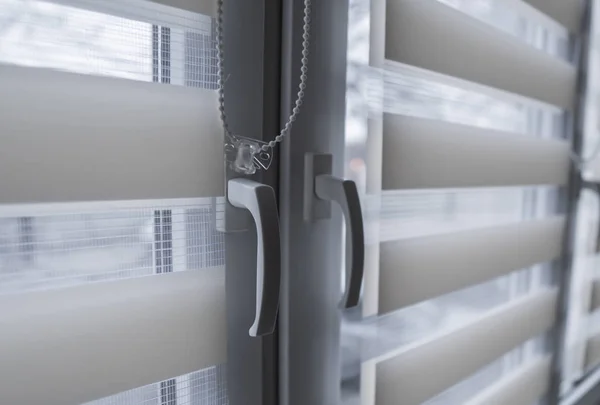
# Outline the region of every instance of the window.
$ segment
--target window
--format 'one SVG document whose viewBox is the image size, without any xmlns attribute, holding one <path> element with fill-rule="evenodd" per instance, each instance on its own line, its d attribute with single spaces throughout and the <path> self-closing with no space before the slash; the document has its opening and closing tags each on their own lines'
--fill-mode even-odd
<svg viewBox="0 0 600 405">
<path fill-rule="evenodd" d="M 14 84 L 14 93 L 24 101 L 16 109 L 30 107 L 27 120 L 34 126 L 39 117 L 50 113 L 39 129 L 13 127 L 4 120 L 4 130 L 25 141 L 33 135 L 41 138 L 28 140 L 36 149 L 44 138 L 64 150 L 65 134 L 71 132 L 74 138 L 67 144 L 77 143 L 84 149 L 95 148 L 85 142 L 105 144 L 104 165 L 115 164 L 120 158 L 112 153 L 130 140 L 133 132 L 142 135 L 129 158 L 139 152 L 143 168 L 136 179 L 128 179 L 126 188 L 147 188 L 139 198 L 111 191 L 101 197 L 91 188 L 99 189 L 113 180 L 103 178 L 101 167 L 86 167 L 82 160 L 71 162 L 89 177 L 96 170 L 100 178 L 83 180 L 92 193 L 70 197 L 64 190 L 51 198 L 42 191 L 37 196 L 20 197 L 0 203 L 0 299 L 10 301 L 11 297 L 46 296 L 48 300 L 63 299 L 85 286 L 108 289 L 89 304 L 103 312 L 109 306 L 102 306 L 102 300 L 123 282 L 138 285 L 141 291 L 154 282 L 136 280 L 184 271 L 205 272 L 207 278 L 216 277 L 214 293 L 224 293 L 220 274 L 225 264 L 224 234 L 216 229 L 224 210 L 220 194 L 222 165 L 217 164 L 209 171 L 198 170 L 208 181 L 209 187 L 198 192 L 196 179 L 193 191 L 160 193 L 161 187 L 182 179 L 169 174 L 171 164 L 163 165 L 165 154 L 171 154 L 180 161 L 186 157 L 177 151 L 191 146 L 181 134 L 191 130 L 201 140 L 203 126 L 210 128 L 214 119 L 197 119 L 190 111 L 203 108 L 197 97 L 215 98 L 216 67 L 212 18 L 208 16 L 144 1 L 101 1 L 87 0 L 60 2 L 0 0 L 0 57 L 2 76 Z M 92 404 L 220 405 L 228 402 L 223 351 L 216 348 L 215 363 L 202 364 L 201 370 L 157 382 L 137 388 L 118 382 L 107 390 L 91 390 L 83 394 L 84 387 L 108 385 L 99 374 L 79 386 L 75 380 L 66 395 L 69 401 L 89 400 L 116 393 Z M 208 164 L 219 161 L 222 139 L 200 143 L 204 149 L 218 152 Z M 119 309 L 124 313 L 145 306 L 133 298 L 123 302 Z M 119 109 L 136 112 L 130 123 L 110 124 L 111 120 L 121 120 Z M 149 128 L 159 128 L 153 153 L 147 153 Z M 18 172 L 36 167 L 37 158 L 24 156 Z M 163 375 L 165 367 L 158 354 L 149 375 Z M 195 89 L 149 89 L 155 84 L 142 82 L 156 82 Z M 156 351 L 177 349 L 176 334 L 161 348 L 156 346 Z M 166 330 L 173 328 L 173 321 L 168 319 L 151 327 Z M 51 100 L 58 93 L 62 99 L 65 108 L 54 108 Z M 202 309 L 209 313 L 220 303 L 208 300 Z M 32 366 L 44 377 L 44 358 Z M 77 151 L 70 151 L 61 163 L 68 166 Z M 149 119 L 159 107 L 166 115 L 156 120 Z M 45 174 L 41 170 L 30 180 L 45 182 Z M 3 149 L 9 153 L 20 154 L 15 149 L 11 150 L 5 137 Z M 97 335 L 108 344 L 112 332 L 107 324 L 107 336 Z M 163 130 L 171 125 L 179 125 L 179 133 Z M 163 100 L 168 100 L 178 112 L 173 115 Z M 56 167 L 52 153 L 48 150 L 49 167 Z M 170 363 L 182 362 L 176 356 L 163 358 Z M 184 164 L 185 171 L 195 171 L 199 166 Z M 138 337 L 140 348 L 152 338 Z M 124 348 L 136 348 L 135 341 L 123 343 Z M 27 100 L 28 95 L 39 98 L 39 105 Z M 101 345 L 87 347 L 84 351 L 102 350 Z M 48 401 L 61 395 L 47 391 Z M 21 185 L 39 190 L 22 178 Z M 115 392 L 120 387 L 134 388 L 119 394 Z M 58 178 L 48 174 L 47 183 L 53 183 Z M 152 318 L 160 319 L 159 311 L 153 310 Z M 171 299 L 166 295 L 164 305 L 169 308 Z M 120 174 L 126 179 L 133 167 Z M 190 332 L 184 325 L 181 337 Z M 152 289 L 160 294 L 159 282 Z M 180 350 L 185 350 L 186 342 L 182 342 Z M 170 198 L 197 195 L 193 198 Z M 219 325 L 222 319 L 212 318 Z"/>
<path fill-rule="evenodd" d="M 303 14 L 304 0 L 139 0 L 0 0 L 0 91 L 11 96 L 0 98 L 0 309 L 0 404 L 89 405 L 516 405 L 573 405 L 600 380 L 600 284 L 597 267 L 599 207 L 596 162 L 580 162 L 579 149 L 595 158 L 598 134 L 595 31 L 600 0 L 363 0 L 311 2 L 312 17 Z M 293 110 L 298 91 L 305 95 L 289 136 L 269 156 L 271 167 L 241 181 L 223 152 L 234 150 L 221 121 L 219 103 L 223 95 L 232 134 L 270 142 Z M 349 178 L 357 187 L 360 204 L 325 202 L 309 168 L 318 154 L 329 155 L 332 164 L 312 169 L 328 171 L 346 198 L 357 197 Z M 253 189 L 257 200 L 267 195 L 269 221 L 232 203 L 236 185 Z M 218 94 L 217 23 L 224 17 L 225 90 Z M 364 270 L 359 303 L 350 305 L 341 298 L 355 269 Z M 307 22 L 311 21 L 307 86 L 297 82 Z M 587 182 L 576 181 L 579 168 Z"/>
</svg>

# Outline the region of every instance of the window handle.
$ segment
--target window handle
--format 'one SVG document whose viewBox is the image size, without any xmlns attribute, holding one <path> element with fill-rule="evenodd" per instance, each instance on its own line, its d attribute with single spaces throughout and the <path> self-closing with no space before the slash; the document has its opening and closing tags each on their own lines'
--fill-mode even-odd
<svg viewBox="0 0 600 405">
<path fill-rule="evenodd" d="M 257 234 L 256 289 L 256 313 L 254 322 L 249 331 L 250 336 L 256 337 L 272 334 L 276 323 L 279 303 L 281 259 L 279 223 L 275 194 L 273 189 L 269 186 L 246 179 L 238 178 L 228 181 L 228 199 L 231 205 L 249 210 L 255 222 Z"/>
<path fill-rule="evenodd" d="M 363 219 L 359 196 L 356 185 L 353 181 L 340 179 L 340 178 L 327 174 L 320 174 L 315 177 L 315 193 L 318 198 L 323 200 L 336 202 L 341 208 L 344 215 L 346 226 L 346 285 L 341 305 L 345 308 L 352 308 L 357 306 L 359 302 L 364 269 L 364 263 L 365 249 Z"/>
</svg>

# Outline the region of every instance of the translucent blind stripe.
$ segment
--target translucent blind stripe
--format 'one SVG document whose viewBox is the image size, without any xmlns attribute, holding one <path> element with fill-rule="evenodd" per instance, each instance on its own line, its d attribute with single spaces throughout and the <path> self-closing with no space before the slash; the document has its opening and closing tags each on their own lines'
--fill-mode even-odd
<svg viewBox="0 0 600 405">
<path fill-rule="evenodd" d="M 548 290 L 533 295 L 515 302 L 466 327 L 423 344 L 377 364 L 376 389 L 376 405 L 396 405 L 401 397 L 403 405 L 418 405 L 449 388 L 520 344 L 547 331 L 555 322 L 557 295 L 557 290 Z"/>
<path fill-rule="evenodd" d="M 61 72 L 45 69 L 4 66 L 0 67 L 0 90 L 12 96 L 0 98 L 0 117 L 3 133 L 0 143 L 0 172 L 12 174 L 0 177 L 0 204 L 15 203 L 83 201 L 201 197 L 223 195 L 224 174 L 223 157 L 223 135 L 218 115 L 216 91 Z"/>
<path fill-rule="evenodd" d="M 564 217 L 522 222 L 514 224 L 440 235 L 382 243 L 380 249 L 379 310 L 383 314 L 421 301 L 499 277 L 513 271 L 536 264 L 550 261 L 560 256 L 562 252 L 562 239 L 565 223 Z"/>
<path fill-rule="evenodd" d="M 569 166 L 569 144 L 563 141 L 539 139 L 492 130 L 428 119 L 386 114 L 384 118 L 383 153 L 383 189 L 445 188 L 450 187 L 483 187 L 551 184 L 560 185 L 567 182 Z"/>
<path fill-rule="evenodd" d="M 578 33 L 581 21 L 584 4 L 584 0 L 523 0 L 525 1 L 559 22 L 574 33 Z"/>
<path fill-rule="evenodd" d="M 78 404 L 225 362 L 226 358 L 226 326 L 224 268 L 218 267 L 196 271 L 171 273 L 163 275 L 31 293 L 0 296 L 0 305 L 11 310 L 0 312 L 0 354 L 3 366 L 0 370 L 0 404 L 36 404 L 55 405 Z M 24 387 L 24 381 L 36 382 Z"/>
<path fill-rule="evenodd" d="M 586 370 L 590 370 L 600 364 L 600 336 L 594 336 L 589 339 L 587 343 L 586 354 Z"/>
<path fill-rule="evenodd" d="M 387 2 L 386 47 L 386 57 L 389 59 L 486 85 L 533 98 L 568 109 L 572 108 L 575 94 L 576 68 L 568 63 L 524 43 L 516 37 L 501 31 L 435 0 L 398 0 Z"/>
<path fill-rule="evenodd" d="M 552 358 L 548 356 L 537 359 L 497 382 L 484 390 L 469 401 L 464 405 L 531 405 L 544 396 L 550 387 L 551 365 Z"/>
</svg>

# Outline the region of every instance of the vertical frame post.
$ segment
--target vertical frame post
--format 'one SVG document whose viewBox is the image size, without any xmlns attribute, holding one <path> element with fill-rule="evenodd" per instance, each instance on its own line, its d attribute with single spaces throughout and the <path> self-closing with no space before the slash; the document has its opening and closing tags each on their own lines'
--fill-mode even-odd
<svg viewBox="0 0 600 405">
<path fill-rule="evenodd" d="M 229 127 L 238 135 L 255 139 L 269 141 L 277 135 L 280 127 L 281 29 L 281 0 L 226 0 L 223 17 L 225 69 L 225 105 Z M 256 252 L 257 248 L 256 231 L 253 221 L 240 213 L 240 209 L 230 205 L 226 198 L 225 207 L 226 229 L 244 230 L 225 233 L 227 318 L 228 346 L 227 382 L 230 405 L 274 405 L 278 404 L 277 377 L 277 331 L 272 335 L 260 338 L 250 337 L 248 331 L 254 320 L 256 295 Z M 274 187 L 277 193 L 278 163 L 275 156 L 270 171 L 258 171 L 251 179 Z M 239 177 L 237 173 L 227 169 L 227 180 Z"/>
</svg>

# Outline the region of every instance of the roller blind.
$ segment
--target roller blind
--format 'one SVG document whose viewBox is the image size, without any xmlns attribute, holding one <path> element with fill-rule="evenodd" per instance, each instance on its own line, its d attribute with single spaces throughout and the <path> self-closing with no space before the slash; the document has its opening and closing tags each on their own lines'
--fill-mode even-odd
<svg viewBox="0 0 600 405">
<path fill-rule="evenodd" d="M 559 0 L 525 0 L 530 4 L 549 16 L 567 28 L 572 32 L 577 33 L 579 29 L 581 20 L 581 16 L 584 6 L 584 2 L 580 0 L 567 0 L 563 1 Z"/>
<path fill-rule="evenodd" d="M 443 123 L 425 119 L 390 115 L 385 115 L 384 119 L 383 140 L 383 189 L 398 189 L 493 186 L 507 186 L 541 184 L 566 184 L 569 164 L 569 151 L 566 142 L 535 139 L 449 123 Z"/>
<path fill-rule="evenodd" d="M 502 379 L 479 394 L 474 398 L 468 402 L 468 405 L 525 405 L 532 404 L 545 394 L 549 387 L 549 380 L 551 372 L 551 357 L 543 357 L 520 369 L 511 375 Z"/>
<path fill-rule="evenodd" d="M 575 68 L 568 63 L 553 57 L 524 43 L 520 40 L 448 6 L 436 0 L 415 1 L 402 0 L 388 2 L 386 16 L 386 58 L 494 87 L 540 100 L 566 108 L 571 108 L 573 103 L 576 73 Z M 464 63 L 471 58 L 477 58 L 477 63 Z"/>
<path fill-rule="evenodd" d="M 3 403 L 54 404 L 77 404 L 222 363 L 226 360 L 224 271 L 221 267 L 194 272 L 173 273 L 162 277 L 150 277 L 0 297 L 4 308 L 13 308 L 1 314 L 3 365 L 0 370 L 3 379 L 0 397 Z M 22 381 L 36 381 L 23 390 Z"/>
<path fill-rule="evenodd" d="M 408 239 L 382 243 L 379 294 L 379 312 L 384 313 L 475 284 L 492 279 L 535 264 L 550 261 L 560 256 L 562 249 L 562 235 L 564 227 L 564 219 L 560 218 L 526 222 L 490 228 L 479 229 L 428 237 Z"/>
<path fill-rule="evenodd" d="M 3 176 L 0 185 L 3 191 L 0 202 L 5 204 L 43 202 L 91 201 L 160 198 L 204 197 L 222 195 L 224 182 L 222 159 L 223 138 L 216 110 L 216 95 L 215 91 L 177 86 L 162 86 L 122 79 L 87 76 L 71 73 L 0 65 L 0 87 L 13 96 L 0 100 L 0 116 L 4 130 L 0 169 L 4 173 L 16 173 L 16 176 Z"/>
<path fill-rule="evenodd" d="M 585 364 L 584 366 L 585 370 L 590 370 L 596 367 L 600 364 L 600 336 L 597 325 L 598 310 L 600 307 L 600 282 L 597 280 L 592 281 L 590 306 L 589 307 L 588 321 L 589 326 L 585 331 L 589 335 L 585 345 Z"/>
<path fill-rule="evenodd" d="M 586 368 L 588 369 L 592 368 L 600 363 L 600 337 L 596 335 L 597 336 L 592 336 L 588 339 L 587 343 L 586 352 Z"/>
<path fill-rule="evenodd" d="M 525 214 L 520 218 L 487 223 L 487 199 L 473 204 L 464 219 L 458 215 L 461 195 L 486 188 L 552 187 L 559 195 L 568 183 L 571 164 L 566 119 L 573 110 L 576 97 L 577 68 L 571 59 L 573 33 L 577 34 L 582 11 L 579 2 L 494 1 L 382 0 L 371 2 L 368 62 L 383 84 L 378 88 L 384 101 L 374 106 L 367 123 L 365 193 L 380 202 L 380 213 L 368 229 L 380 238 L 367 247 L 363 315 L 384 319 L 418 309 L 434 311 L 435 303 L 450 302 L 450 298 L 485 291 L 482 284 L 515 280 L 518 274 L 534 274 L 540 268 L 550 269 L 562 255 L 566 218 L 557 206 L 538 215 Z M 557 311 L 556 290 L 533 289 L 489 310 L 477 309 L 481 317 L 461 324 L 449 332 L 431 335 L 364 363 L 361 372 L 361 392 L 364 405 L 443 403 L 444 393 L 531 339 L 552 332 Z M 473 388 L 462 404 L 530 404 L 546 396 L 550 381 L 551 353 L 522 357 L 518 366 L 493 383 Z M 422 201 L 423 218 L 429 213 L 429 222 L 410 217 L 409 209 L 399 205 L 395 215 L 404 216 L 401 222 L 386 212 L 386 200 L 399 197 Z M 530 113 L 539 117 L 535 124 L 522 125 L 518 120 Z M 388 235 L 388 221 L 405 230 Z M 495 211 L 500 219 L 507 209 L 499 200 Z M 432 206 L 438 195 L 450 196 L 440 200 L 440 211 Z M 445 226 L 455 216 L 456 226 Z M 435 229 L 428 233 L 423 227 Z"/>
<path fill-rule="evenodd" d="M 555 292 L 550 291 L 514 303 L 510 306 L 488 316 L 456 332 L 446 335 L 387 360 L 380 361 L 377 366 L 377 404 L 395 404 L 399 397 L 408 405 L 420 404 L 461 380 L 517 345 L 526 341 L 532 337 L 544 332 L 554 324 L 556 311 L 555 306 L 557 297 Z"/>
<path fill-rule="evenodd" d="M 138 1 L 59 0 L 51 2 L 0 0 L 0 17 L 11 21 L 0 33 L 0 88 L 5 96 L 0 99 L 0 297 L 4 310 L 0 312 L 2 363 L 0 367 L 0 403 L 78 405 L 151 384 L 158 388 L 148 395 L 159 404 L 185 404 L 199 398 L 216 405 L 227 401 L 223 386 L 211 387 L 188 374 L 226 363 L 224 242 L 216 227 L 223 210 L 221 198 L 224 192 L 223 135 L 217 108 L 214 27 L 215 2 L 178 0 Z M 134 405 L 146 402 L 132 394 L 114 402 Z"/>
</svg>

